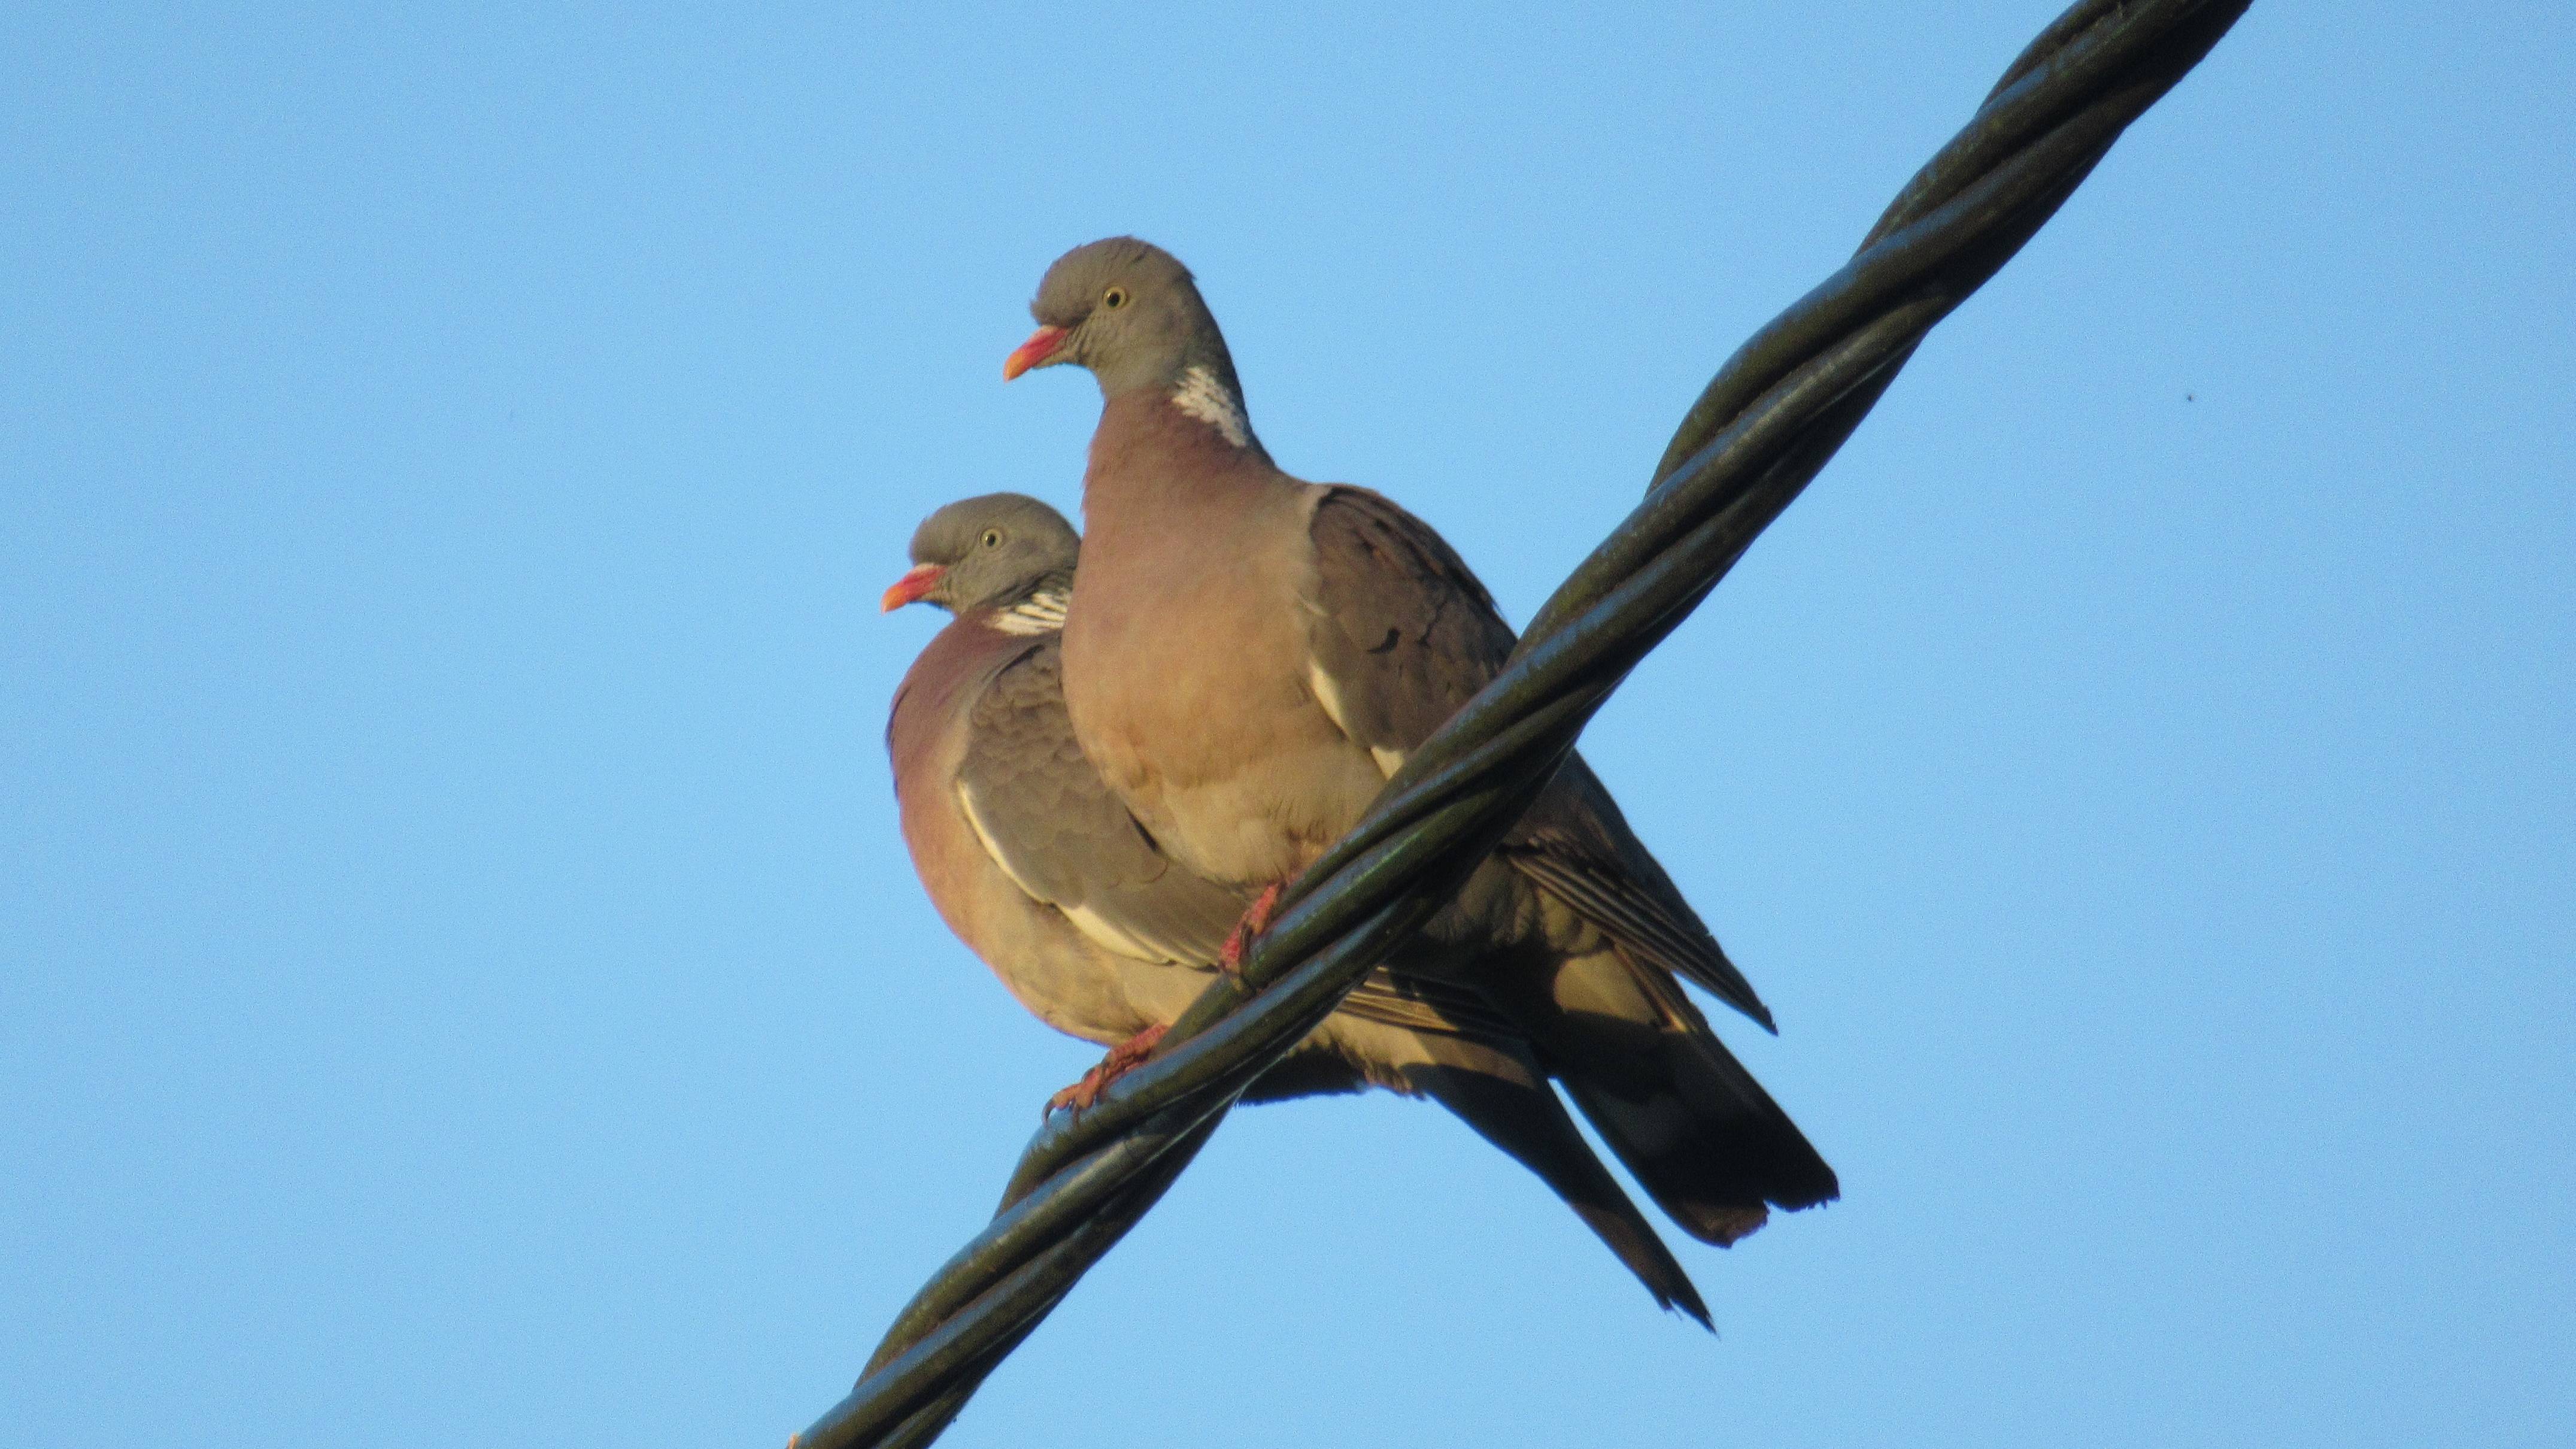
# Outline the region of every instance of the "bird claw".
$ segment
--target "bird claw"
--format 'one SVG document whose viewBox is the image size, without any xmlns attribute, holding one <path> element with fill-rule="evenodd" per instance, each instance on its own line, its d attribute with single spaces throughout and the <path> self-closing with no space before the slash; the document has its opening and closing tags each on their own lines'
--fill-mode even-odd
<svg viewBox="0 0 2576 1449">
<path fill-rule="evenodd" d="M 1167 1030 L 1166 1025 L 1154 1025 L 1112 1048 L 1097 1065 L 1085 1072 L 1077 1082 L 1059 1090 L 1050 1097 L 1042 1113 L 1042 1119 L 1060 1110 L 1082 1111 L 1094 1106 L 1112 1083 L 1147 1060 Z"/>
<path fill-rule="evenodd" d="M 1218 968 L 1237 985 L 1242 985 L 1242 966 L 1253 940 L 1270 926 L 1284 883 L 1274 881 L 1262 891 L 1229 933 L 1222 946 L 1217 961 Z"/>
</svg>

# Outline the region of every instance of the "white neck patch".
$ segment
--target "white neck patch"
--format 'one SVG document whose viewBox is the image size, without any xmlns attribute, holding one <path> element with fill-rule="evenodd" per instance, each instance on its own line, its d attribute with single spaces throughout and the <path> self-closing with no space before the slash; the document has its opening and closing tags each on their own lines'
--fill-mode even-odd
<svg viewBox="0 0 2576 1449">
<path fill-rule="evenodd" d="M 1206 365 L 1193 365 L 1185 370 L 1181 383 L 1172 394 L 1172 401 L 1184 413 L 1212 426 L 1235 448 L 1248 446 L 1250 438 L 1248 420 L 1239 401 Z"/>
<path fill-rule="evenodd" d="M 995 627 L 1008 634 L 1029 635 L 1058 631 L 1064 627 L 1068 597 L 1062 590 L 1042 590 L 1016 605 L 993 616 L 992 621 Z"/>
</svg>

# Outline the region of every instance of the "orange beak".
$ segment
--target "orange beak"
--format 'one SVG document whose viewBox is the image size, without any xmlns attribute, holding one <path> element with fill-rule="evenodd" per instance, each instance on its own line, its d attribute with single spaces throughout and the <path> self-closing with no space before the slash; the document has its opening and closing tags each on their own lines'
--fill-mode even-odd
<svg viewBox="0 0 2576 1449">
<path fill-rule="evenodd" d="M 905 605 L 918 601 L 938 585 L 944 574 L 944 568 L 937 564 L 925 563 L 914 566 L 885 591 L 881 600 L 881 612 L 890 612 Z"/>
<path fill-rule="evenodd" d="M 1053 326 L 1040 326 L 1024 343 L 1007 357 L 1004 368 L 1005 381 L 1009 381 L 1034 368 L 1046 365 L 1055 360 L 1055 355 L 1069 335 L 1069 329 Z"/>
</svg>

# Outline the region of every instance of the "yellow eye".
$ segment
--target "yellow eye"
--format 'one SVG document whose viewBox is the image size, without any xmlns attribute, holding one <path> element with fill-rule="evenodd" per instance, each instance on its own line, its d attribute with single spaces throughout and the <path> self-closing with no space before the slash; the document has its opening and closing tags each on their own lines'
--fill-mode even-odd
<svg viewBox="0 0 2576 1449">
<path fill-rule="evenodd" d="M 1125 288 L 1113 286 L 1103 296 L 1103 306 L 1109 309 L 1121 308 L 1129 298 Z"/>
<path fill-rule="evenodd" d="M 997 529 L 987 529 L 982 535 L 981 540 L 982 546 L 988 548 L 997 547 L 1002 540 L 1002 533 Z"/>
</svg>

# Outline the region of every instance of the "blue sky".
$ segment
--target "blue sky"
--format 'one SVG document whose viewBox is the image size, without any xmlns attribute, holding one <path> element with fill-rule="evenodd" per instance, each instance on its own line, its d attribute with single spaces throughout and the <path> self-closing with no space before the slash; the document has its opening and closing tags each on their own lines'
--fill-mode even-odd
<svg viewBox="0 0 2576 1449">
<path fill-rule="evenodd" d="M 28 1445 L 141 1426 L 186 1443 L 777 1443 L 835 1400 L 901 1301 L 983 1218 L 1043 1099 L 1096 1055 L 1027 1019 L 936 921 L 900 850 L 879 736 L 891 687 L 937 620 L 873 612 L 917 518 L 953 496 L 1012 487 L 1072 506 L 1097 395 L 1077 373 L 999 380 L 1040 270 L 1070 244 L 1132 230 L 1188 259 L 1229 332 L 1256 425 L 1292 472 L 1383 487 L 1447 532 L 1519 620 L 1634 501 L 1681 408 L 1741 337 L 1830 271 L 2054 8 L 1905 3 L 1834 15 L 1746 5 L 1232 15 L 1208 6 L 893 19 L 795 11 L 135 9 L 14 14 L 0 71 L 0 1182 L 0 1405 Z M 1672 1235 L 1724 1337 L 1664 1317 L 1536 1182 L 1434 1108 L 1380 1096 L 1241 1112 L 1167 1200 L 987 1386 L 949 1443 L 1925 1443 L 2560 1444 L 2576 1416 L 2576 976 L 2576 515 L 2566 458 L 2576 318 L 2576 23 L 2563 6 L 2263 5 L 2130 136 L 2027 252 L 1940 330 L 1837 461 L 1592 726 L 1585 749 L 1782 1022 L 1730 1037 L 1840 1171 L 1846 1198 L 1721 1253 Z"/>
</svg>

